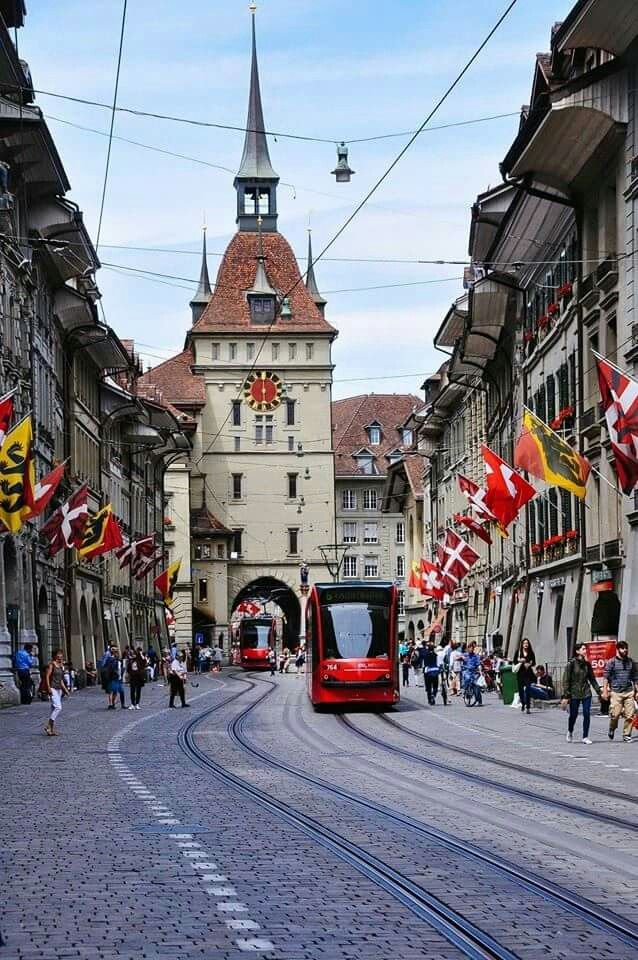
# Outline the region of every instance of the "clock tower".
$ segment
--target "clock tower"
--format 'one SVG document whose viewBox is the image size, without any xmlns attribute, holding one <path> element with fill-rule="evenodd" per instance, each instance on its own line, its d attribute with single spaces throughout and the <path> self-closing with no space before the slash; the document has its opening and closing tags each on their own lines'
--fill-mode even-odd
<svg viewBox="0 0 638 960">
<path fill-rule="evenodd" d="M 188 370 L 190 392 L 197 392 L 203 402 L 190 412 L 197 418 L 190 467 L 191 511 L 205 511 L 226 535 L 226 545 L 217 542 L 209 571 L 203 554 L 192 566 L 193 604 L 197 608 L 198 596 L 208 596 L 206 611 L 218 628 L 226 630 L 233 612 L 241 600 L 260 598 L 268 611 L 282 617 L 288 647 L 303 633 L 299 570 L 304 560 L 310 565 L 311 580 L 327 578 L 319 547 L 334 541 L 334 465 L 331 422 L 332 345 L 337 333 L 324 317 L 325 302 L 318 291 L 312 262 L 305 283 L 294 253 L 277 226 L 277 175 L 271 165 L 262 109 L 253 10 L 249 106 L 243 155 L 234 183 L 237 199 L 237 231 L 225 251 L 212 292 L 200 298 L 180 361 L 180 377 Z M 175 388 L 170 401 L 178 406 Z M 214 578 L 214 601 L 209 599 Z M 218 589 L 223 580 L 227 591 Z"/>
</svg>

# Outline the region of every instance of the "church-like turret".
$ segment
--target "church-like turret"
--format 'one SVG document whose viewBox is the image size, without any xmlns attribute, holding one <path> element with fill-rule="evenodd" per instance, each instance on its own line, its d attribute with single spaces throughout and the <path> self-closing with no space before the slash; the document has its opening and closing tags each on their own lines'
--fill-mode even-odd
<svg viewBox="0 0 638 960">
<path fill-rule="evenodd" d="M 307 266 L 305 284 L 308 291 L 313 301 L 323 317 L 327 301 L 322 296 L 318 288 L 315 275 L 312 249 L 311 232 L 309 228 L 308 233 L 308 245 Z"/>
<path fill-rule="evenodd" d="M 277 232 L 277 204 L 276 189 L 280 179 L 271 164 L 265 130 L 260 88 L 256 43 L 255 11 L 252 7 L 252 55 L 247 127 L 241 164 L 234 181 L 237 194 L 237 223 L 240 231 L 256 232 L 257 228 L 257 220 L 261 217 L 261 229 L 265 232 Z"/>
<path fill-rule="evenodd" d="M 204 226 L 203 235 L 202 262 L 198 287 L 194 296 L 190 303 L 192 314 L 192 322 L 194 326 L 200 318 L 212 296 L 212 291 L 208 272 L 206 242 L 206 229 Z"/>
</svg>

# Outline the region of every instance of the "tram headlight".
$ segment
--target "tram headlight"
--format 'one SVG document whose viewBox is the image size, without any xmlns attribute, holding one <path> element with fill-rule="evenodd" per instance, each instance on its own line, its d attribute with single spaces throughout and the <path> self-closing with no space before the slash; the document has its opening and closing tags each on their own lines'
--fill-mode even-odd
<svg viewBox="0 0 638 960">
<path fill-rule="evenodd" d="M 390 679 L 390 674 L 388 673 L 385 674 L 385 679 L 388 680 Z"/>
<path fill-rule="evenodd" d="M 325 681 L 329 680 L 329 676 L 328 674 L 324 674 L 323 676 L 323 680 Z"/>
</svg>

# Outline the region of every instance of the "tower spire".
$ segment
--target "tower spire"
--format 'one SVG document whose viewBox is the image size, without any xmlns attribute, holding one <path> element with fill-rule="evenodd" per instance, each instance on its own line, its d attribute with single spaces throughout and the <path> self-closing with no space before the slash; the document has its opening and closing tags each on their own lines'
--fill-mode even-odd
<svg viewBox="0 0 638 960">
<path fill-rule="evenodd" d="M 256 218 L 261 214 L 264 231 L 276 232 L 276 189 L 279 179 L 271 164 L 266 136 L 261 96 L 257 55 L 255 17 L 256 6 L 253 2 L 250 6 L 252 21 L 252 52 L 249 97 L 245 139 L 240 166 L 235 178 L 234 184 L 237 191 L 238 203 L 237 222 L 241 231 L 256 231 Z"/>
<path fill-rule="evenodd" d="M 305 284 L 310 295 L 316 305 L 323 316 L 327 301 L 321 296 L 318 288 L 315 275 L 313 259 L 311 235 L 312 230 L 308 227 L 308 247 L 307 268 Z"/>
<path fill-rule="evenodd" d="M 207 263 L 206 234 L 206 228 L 204 225 L 203 232 L 202 261 L 198 286 L 195 294 L 190 303 L 193 325 L 199 320 L 212 295 Z"/>
</svg>

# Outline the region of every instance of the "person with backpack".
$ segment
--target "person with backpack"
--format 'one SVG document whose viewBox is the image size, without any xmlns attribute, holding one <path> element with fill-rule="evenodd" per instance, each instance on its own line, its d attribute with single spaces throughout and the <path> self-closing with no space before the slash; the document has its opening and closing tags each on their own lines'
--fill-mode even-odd
<svg viewBox="0 0 638 960">
<path fill-rule="evenodd" d="M 107 696 L 107 709 L 111 710 L 115 710 L 115 704 L 117 696 L 120 691 L 119 670 L 119 664 L 116 646 L 110 646 L 105 653 L 99 662 L 99 672 L 101 685 Z"/>
<path fill-rule="evenodd" d="M 616 650 L 616 656 L 606 662 L 604 673 L 604 688 L 603 699 L 610 699 L 610 718 L 608 736 L 613 741 L 621 714 L 624 718 L 623 737 L 623 742 L 630 742 L 635 708 L 634 699 L 638 691 L 638 665 L 630 656 L 627 641 L 617 641 Z"/>
<path fill-rule="evenodd" d="M 430 635 L 421 650 L 421 661 L 423 669 L 425 689 L 426 695 L 429 705 L 433 706 L 436 702 L 436 696 L 438 692 L 439 680 L 439 668 L 438 659 L 433 636 Z"/>
<path fill-rule="evenodd" d="M 130 690 L 130 697 L 131 703 L 128 710 L 140 710 L 140 701 L 142 688 L 146 681 L 147 674 L 146 673 L 148 662 L 147 658 L 144 654 L 141 647 L 138 647 L 136 651 L 129 651 L 126 667 L 128 673 Z"/>
<path fill-rule="evenodd" d="M 591 706 L 592 699 L 591 688 L 595 689 L 598 695 L 601 696 L 601 689 L 594 675 L 592 667 L 586 658 L 586 643 L 577 643 L 575 651 L 575 656 L 569 660 L 564 672 L 561 704 L 564 710 L 569 706 L 568 731 L 566 737 L 567 742 L 573 742 L 573 734 L 579 709 L 582 705 L 583 721 L 583 743 L 589 745 L 593 742 L 589 737 Z"/>
</svg>

